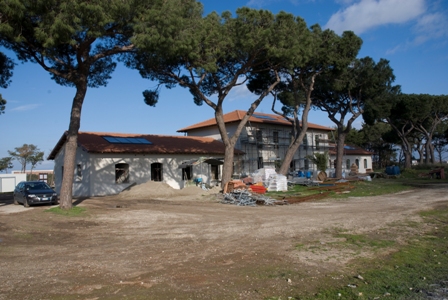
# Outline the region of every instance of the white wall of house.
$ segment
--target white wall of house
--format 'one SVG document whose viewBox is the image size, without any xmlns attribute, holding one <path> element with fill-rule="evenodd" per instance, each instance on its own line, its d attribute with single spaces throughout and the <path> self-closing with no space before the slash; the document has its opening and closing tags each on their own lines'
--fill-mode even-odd
<svg viewBox="0 0 448 300">
<path fill-rule="evenodd" d="M 209 137 L 212 138 L 216 140 L 222 140 L 218 129 L 217 126 L 211 126 L 213 127 L 208 127 L 190 130 L 188 133 L 188 136 Z M 234 130 L 233 131 L 233 132 L 228 131 L 228 132 L 229 134 L 233 134 Z M 227 127 L 228 130 L 230 129 L 230 125 L 228 129 Z"/>
<path fill-rule="evenodd" d="M 358 167 L 358 173 L 363 174 L 365 174 L 373 171 L 372 162 L 372 157 L 369 155 L 343 155 L 342 169 L 346 176 L 348 176 L 351 170 L 351 168 L 352 164 L 356 164 Z M 333 165 L 332 167 L 327 170 L 327 175 L 331 177 L 333 173 L 334 175 L 335 170 Z M 336 158 L 336 155 L 332 155 L 331 154 L 330 159 L 333 163 Z"/>
<path fill-rule="evenodd" d="M 83 197 L 100 196 L 117 194 L 132 184 L 140 184 L 152 180 L 151 165 L 159 163 L 162 167 L 162 175 L 161 180 L 155 180 L 164 182 L 176 189 L 184 188 L 187 184 L 191 184 L 191 181 L 183 180 L 182 175 L 182 169 L 179 169 L 179 165 L 186 161 L 200 158 L 196 155 L 160 155 L 154 154 L 150 155 L 126 154 L 89 154 L 78 147 L 76 157 L 76 161 L 75 174 L 73 186 L 73 197 Z M 211 166 L 205 162 L 197 165 L 192 166 L 192 178 L 201 178 L 202 182 L 212 185 L 217 184 L 211 180 Z M 62 171 L 64 152 L 65 146 L 55 158 L 55 188 L 57 193 L 60 193 L 62 181 Z M 117 165 L 128 166 L 129 176 L 126 182 L 121 183 L 116 180 Z"/>
<path fill-rule="evenodd" d="M 282 161 L 285 155 L 291 139 L 291 130 L 290 126 L 266 123 L 248 122 L 243 129 L 237 142 L 235 148 L 246 152 L 241 158 L 236 158 L 234 172 L 235 177 L 240 174 L 251 174 L 261 167 L 269 167 L 276 168 Z M 317 152 L 322 153 L 328 149 L 329 132 L 325 130 L 309 128 L 306 134 L 307 143 L 300 146 L 293 159 L 291 171 L 299 170 L 306 171 L 310 171 L 314 174 L 316 170 L 314 165 L 306 162 L 304 158 Z M 187 136 L 206 136 L 221 140 L 221 137 L 215 125 L 214 127 L 202 128 L 189 131 Z M 225 124 L 229 135 L 233 135 L 238 124 L 237 123 Z M 261 140 L 257 140 L 257 130 L 262 133 Z M 320 140 L 318 148 L 316 144 L 316 135 Z M 277 141 L 274 140 L 274 132 L 277 132 Z"/>
</svg>

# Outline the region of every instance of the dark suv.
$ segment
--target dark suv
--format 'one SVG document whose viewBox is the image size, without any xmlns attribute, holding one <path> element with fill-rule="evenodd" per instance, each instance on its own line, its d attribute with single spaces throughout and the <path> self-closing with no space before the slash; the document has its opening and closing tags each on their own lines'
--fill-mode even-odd
<svg viewBox="0 0 448 300">
<path fill-rule="evenodd" d="M 39 181 L 24 181 L 17 184 L 17 185 L 14 191 L 14 204 L 23 203 L 24 207 L 28 207 L 33 204 L 58 204 L 58 199 L 57 194 L 47 183 Z"/>
</svg>

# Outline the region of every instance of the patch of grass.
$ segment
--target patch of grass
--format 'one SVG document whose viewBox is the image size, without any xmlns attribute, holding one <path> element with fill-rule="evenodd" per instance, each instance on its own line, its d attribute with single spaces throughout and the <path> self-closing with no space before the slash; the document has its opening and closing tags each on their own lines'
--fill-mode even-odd
<svg viewBox="0 0 448 300">
<path fill-rule="evenodd" d="M 81 207 L 75 206 L 68 210 L 64 210 L 62 209 L 58 206 L 59 207 L 54 207 L 50 209 L 45 210 L 45 212 L 47 212 L 70 217 L 84 216 L 86 213 L 86 209 Z"/>
<path fill-rule="evenodd" d="M 359 258 L 352 261 L 349 273 L 345 273 L 341 280 L 328 284 L 328 282 L 312 294 L 299 294 L 295 299 L 378 299 L 386 298 L 391 299 L 420 299 L 425 298 L 427 292 L 434 288 L 434 286 L 445 281 L 448 273 L 448 253 L 447 249 L 448 239 L 448 206 L 444 206 L 431 211 L 421 212 L 426 224 L 432 225 L 432 230 L 421 235 L 418 240 L 410 238 L 406 245 L 399 246 L 394 253 L 377 256 L 373 259 L 369 258 Z M 338 234 L 347 238 L 347 242 L 361 247 L 365 245 L 376 246 L 376 242 L 362 235 L 356 235 Z"/>
<path fill-rule="evenodd" d="M 350 197 L 359 197 L 374 196 L 397 193 L 400 192 L 413 189 L 413 187 L 406 184 L 406 181 L 393 179 L 375 179 L 371 181 L 356 181 L 349 184 L 355 188 L 349 189 L 349 193 L 341 193 L 331 192 L 329 197 L 344 199 Z M 321 193 L 323 190 L 316 189 L 316 187 L 310 187 L 298 185 L 290 186 L 287 192 L 268 192 L 267 196 L 278 199 L 293 197 L 303 197 Z"/>
<path fill-rule="evenodd" d="M 29 240 L 33 238 L 33 235 L 31 233 L 21 232 L 22 233 L 17 233 L 14 235 L 18 238 L 25 240 Z"/>
<path fill-rule="evenodd" d="M 385 240 L 372 238 L 366 235 L 344 234 L 339 234 L 335 236 L 337 237 L 346 239 L 344 243 L 346 243 L 360 247 L 366 247 L 364 246 L 375 248 L 384 248 L 393 246 L 396 242 L 389 240 Z"/>
<path fill-rule="evenodd" d="M 335 194 L 333 198 L 363 197 L 370 196 L 375 196 L 396 193 L 412 189 L 412 186 L 403 185 L 403 183 L 395 180 L 375 179 L 371 181 L 359 181 L 353 183 L 354 188 L 350 190 L 350 193 L 342 194 Z"/>
</svg>

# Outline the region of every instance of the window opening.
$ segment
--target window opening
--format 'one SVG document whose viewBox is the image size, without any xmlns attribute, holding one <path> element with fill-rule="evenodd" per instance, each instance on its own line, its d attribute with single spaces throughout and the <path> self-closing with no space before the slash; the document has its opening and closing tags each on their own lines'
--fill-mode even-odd
<svg viewBox="0 0 448 300">
<path fill-rule="evenodd" d="M 315 135 L 315 144 L 316 150 L 320 150 L 319 137 L 318 135 Z"/>
<path fill-rule="evenodd" d="M 263 134 L 262 130 L 258 129 L 257 128 L 256 135 L 256 141 L 259 148 L 261 148 L 263 145 Z"/>
<path fill-rule="evenodd" d="M 290 171 L 295 171 L 296 169 L 296 162 L 293 158 L 293 160 L 291 160 L 290 167 Z"/>
<path fill-rule="evenodd" d="M 302 142 L 303 144 L 304 149 L 307 149 L 308 147 L 308 142 L 307 135 L 305 135 Z"/>
<path fill-rule="evenodd" d="M 278 131 L 274 131 L 273 134 L 273 142 L 274 144 L 278 144 L 279 142 L 279 133 Z"/>
<path fill-rule="evenodd" d="M 160 163 L 152 163 L 151 166 L 151 180 L 154 181 L 162 181 L 163 179 L 163 165 Z"/>
<path fill-rule="evenodd" d="M 191 180 L 192 178 L 193 171 L 193 167 L 190 165 L 183 168 L 182 169 L 182 180 Z"/>
<path fill-rule="evenodd" d="M 346 162 L 346 169 L 350 170 L 351 165 L 350 164 L 350 159 L 347 159 Z"/>
<path fill-rule="evenodd" d="M 129 165 L 125 163 L 115 164 L 115 182 L 118 184 L 125 183 L 129 183 Z"/>
<path fill-rule="evenodd" d="M 211 165 L 211 179 L 214 180 L 218 180 L 219 178 L 219 165 Z"/>
<path fill-rule="evenodd" d="M 77 180 L 81 180 L 82 178 L 82 168 L 81 164 L 77 164 L 76 169 L 76 178 Z"/>
<path fill-rule="evenodd" d="M 39 173 L 39 181 L 47 182 L 48 178 L 48 174 L 46 173 Z"/>
<path fill-rule="evenodd" d="M 258 157 L 258 169 L 264 168 L 263 167 L 263 157 Z"/>
</svg>

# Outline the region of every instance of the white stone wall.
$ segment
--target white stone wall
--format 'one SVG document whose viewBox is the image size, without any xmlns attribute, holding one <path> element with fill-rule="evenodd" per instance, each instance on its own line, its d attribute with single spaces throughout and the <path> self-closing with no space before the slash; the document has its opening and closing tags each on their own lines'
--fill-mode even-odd
<svg viewBox="0 0 448 300">
<path fill-rule="evenodd" d="M 182 169 L 177 168 L 182 162 L 199 158 L 198 156 L 188 155 L 145 155 L 125 154 L 121 155 L 115 154 L 89 154 L 78 147 L 76 157 L 76 165 L 81 165 L 81 176 L 77 176 L 77 171 L 75 166 L 75 174 L 73 186 L 73 197 L 80 197 L 101 196 L 117 194 L 130 185 L 134 183 L 139 184 L 144 183 L 151 179 L 151 164 L 156 163 L 161 163 L 163 168 L 162 173 L 163 179 L 161 180 L 176 189 L 180 189 L 184 187 L 186 182 L 182 180 Z M 202 182 L 210 184 L 211 172 L 210 164 L 204 163 L 193 166 L 193 178 L 198 177 L 202 178 Z M 55 159 L 55 184 L 57 193 L 60 193 L 62 178 L 62 167 L 63 163 L 64 147 L 58 154 Z M 115 178 L 115 165 L 120 163 L 129 164 L 129 183 L 116 183 Z"/>
</svg>

